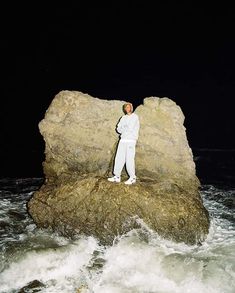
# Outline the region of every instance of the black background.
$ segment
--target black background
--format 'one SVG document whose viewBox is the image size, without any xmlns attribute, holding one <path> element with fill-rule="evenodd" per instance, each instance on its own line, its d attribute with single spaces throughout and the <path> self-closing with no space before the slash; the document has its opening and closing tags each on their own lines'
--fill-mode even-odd
<svg viewBox="0 0 235 293">
<path fill-rule="evenodd" d="M 96 97 L 107 99 L 120 99 L 132 102 L 135 107 L 142 103 L 143 98 L 149 96 L 168 97 L 174 100 L 181 108 L 185 116 L 185 124 L 189 145 L 194 150 L 202 148 L 215 149 L 235 149 L 234 129 L 235 123 L 233 106 L 235 83 L 234 67 L 235 63 L 234 16 L 235 10 L 227 4 L 207 4 L 199 5 L 199 1 L 164 1 L 163 5 L 156 1 L 151 2 L 143 1 L 111 1 L 107 2 L 77 1 L 64 4 L 56 3 L 52 6 L 35 4 L 9 3 L 1 8 L 1 111 L 0 115 L 1 137 L 0 151 L 1 165 L 0 176 L 42 176 L 41 164 L 44 159 L 44 142 L 38 130 L 38 123 L 43 117 L 54 96 L 61 90 L 78 90 Z"/>
</svg>

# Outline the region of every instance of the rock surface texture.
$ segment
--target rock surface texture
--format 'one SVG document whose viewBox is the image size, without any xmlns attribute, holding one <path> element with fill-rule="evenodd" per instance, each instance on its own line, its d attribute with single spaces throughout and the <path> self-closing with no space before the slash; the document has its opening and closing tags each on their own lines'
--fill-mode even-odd
<svg viewBox="0 0 235 293">
<path fill-rule="evenodd" d="M 194 244 L 203 241 L 208 233 L 209 225 L 209 215 L 203 204 L 199 191 L 200 183 L 197 177 L 192 151 L 188 144 L 185 128 L 183 124 L 185 118 L 181 109 L 174 101 L 168 98 L 149 97 L 144 99 L 142 104 L 136 108 L 135 113 L 139 115 L 140 123 L 139 138 L 136 147 L 136 166 L 137 184 L 128 186 L 123 183 L 112 183 L 107 181 L 107 177 L 112 175 L 113 164 L 119 136 L 115 130 L 119 118 L 123 115 L 122 108 L 125 101 L 98 99 L 84 93 L 73 91 L 62 91 L 56 95 L 39 125 L 40 132 L 45 140 L 45 161 L 43 165 L 45 177 L 45 182 L 40 190 L 36 191 L 28 204 L 29 213 L 39 227 L 50 227 L 64 235 L 72 236 L 78 234 L 93 235 L 105 243 L 112 243 L 115 237 L 141 226 L 141 221 L 161 236 L 174 241 Z M 122 179 L 128 178 L 124 168 Z"/>
</svg>

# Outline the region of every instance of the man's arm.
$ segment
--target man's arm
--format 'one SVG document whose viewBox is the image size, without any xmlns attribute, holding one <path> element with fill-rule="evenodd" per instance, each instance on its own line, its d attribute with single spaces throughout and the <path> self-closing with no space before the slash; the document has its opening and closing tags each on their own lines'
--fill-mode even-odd
<svg viewBox="0 0 235 293">
<path fill-rule="evenodd" d="M 136 116 L 136 119 L 132 129 L 132 131 L 136 139 L 138 139 L 140 125 L 139 118 L 140 117 Z"/>
<path fill-rule="evenodd" d="M 124 129 L 123 125 L 123 121 L 122 116 L 118 123 L 116 128 L 117 132 L 121 134 L 122 133 Z"/>
</svg>

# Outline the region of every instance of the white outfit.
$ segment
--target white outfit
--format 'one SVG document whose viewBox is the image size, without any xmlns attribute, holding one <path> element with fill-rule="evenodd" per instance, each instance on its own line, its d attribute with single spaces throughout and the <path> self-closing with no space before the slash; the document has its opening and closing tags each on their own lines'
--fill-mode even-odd
<svg viewBox="0 0 235 293">
<path fill-rule="evenodd" d="M 134 141 L 132 140 L 137 141 L 139 134 L 139 118 L 137 114 L 133 113 L 129 114 L 126 114 L 122 116 L 117 125 L 117 132 L 121 134 L 121 139 L 124 140 L 124 139 Z"/>
<path fill-rule="evenodd" d="M 128 174 L 131 178 L 136 178 L 135 171 L 135 148 L 136 144 L 139 134 L 139 129 L 140 125 L 138 115 L 134 113 L 130 114 L 126 114 L 122 116 L 117 126 L 117 132 L 121 134 L 121 138 L 119 142 L 116 154 L 114 168 L 114 172 L 113 172 L 115 176 L 120 177 L 123 168 L 126 162 L 126 167 Z"/>
</svg>

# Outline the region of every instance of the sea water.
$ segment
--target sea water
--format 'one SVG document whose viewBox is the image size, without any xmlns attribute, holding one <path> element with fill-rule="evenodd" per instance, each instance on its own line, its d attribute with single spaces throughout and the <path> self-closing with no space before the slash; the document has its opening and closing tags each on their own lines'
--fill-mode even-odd
<svg viewBox="0 0 235 293">
<path fill-rule="evenodd" d="M 217 187 L 211 184 L 204 184 L 200 191 L 205 206 L 209 211 L 211 222 L 209 235 L 202 245 L 188 246 L 182 243 L 176 243 L 163 239 L 150 229 L 139 219 L 142 224 L 142 228 L 134 230 L 115 239 L 112 246 L 101 246 L 98 240 L 90 236 L 78 235 L 76 239 L 71 240 L 56 234 L 48 229 L 38 229 L 27 212 L 27 202 L 43 182 L 43 178 L 26 178 L 22 179 L 0 179 L 0 293 L 27 292 L 57 292 L 70 293 L 74 292 L 91 293 L 164 293 L 194 293 L 235 293 L 235 236 L 234 201 L 235 189 Z M 36 283 L 36 286 L 29 286 Z"/>
</svg>

